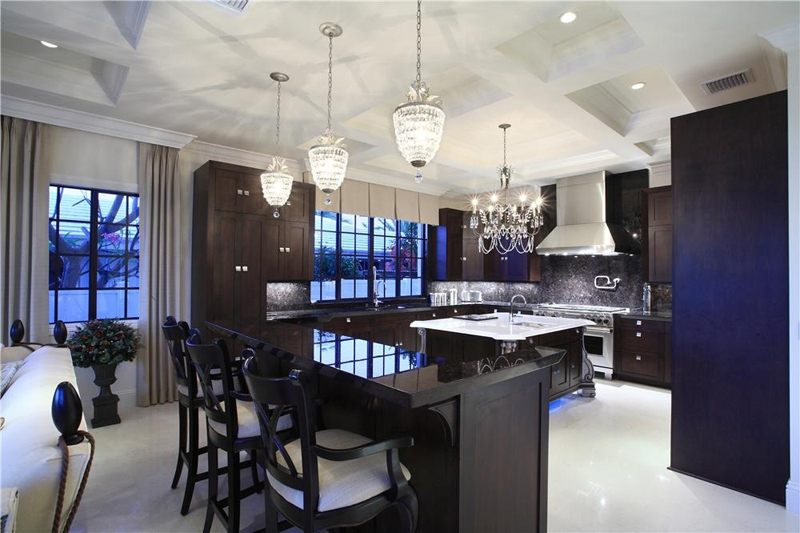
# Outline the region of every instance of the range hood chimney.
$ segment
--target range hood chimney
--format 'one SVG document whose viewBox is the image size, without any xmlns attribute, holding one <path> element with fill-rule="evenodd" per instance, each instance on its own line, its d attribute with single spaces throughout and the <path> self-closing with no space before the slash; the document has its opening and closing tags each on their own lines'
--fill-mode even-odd
<svg viewBox="0 0 800 533">
<path fill-rule="evenodd" d="M 556 184 L 556 210 L 557 226 L 535 249 L 539 255 L 555 254 L 566 255 L 612 255 L 640 253 L 640 246 L 622 226 L 621 200 L 622 188 L 613 182 L 613 176 L 605 171 L 559 179 Z"/>
</svg>

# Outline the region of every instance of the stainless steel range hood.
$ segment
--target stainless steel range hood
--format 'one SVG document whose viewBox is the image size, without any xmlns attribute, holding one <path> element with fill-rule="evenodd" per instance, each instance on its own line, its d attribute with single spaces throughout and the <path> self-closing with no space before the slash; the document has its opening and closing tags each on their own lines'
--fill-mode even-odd
<svg viewBox="0 0 800 533">
<path fill-rule="evenodd" d="M 637 242 L 622 228 L 621 220 L 613 220 L 617 215 L 611 207 L 613 202 L 609 195 L 614 194 L 615 188 L 607 186 L 607 180 L 613 177 L 605 171 L 559 179 L 556 184 L 556 210 L 557 226 L 536 248 L 537 253 L 541 255 L 553 254 L 574 255 L 612 255 L 638 253 L 640 248 Z"/>
</svg>

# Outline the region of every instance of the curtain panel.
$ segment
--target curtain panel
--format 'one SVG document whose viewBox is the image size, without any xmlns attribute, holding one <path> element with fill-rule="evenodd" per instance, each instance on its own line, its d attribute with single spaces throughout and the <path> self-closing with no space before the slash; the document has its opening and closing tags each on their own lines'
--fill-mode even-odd
<svg viewBox="0 0 800 533">
<path fill-rule="evenodd" d="M 167 315 L 173 315 L 179 320 L 185 320 L 188 316 L 182 295 L 181 266 L 182 235 L 180 230 L 182 213 L 178 155 L 178 149 L 140 143 L 139 164 L 139 182 L 141 223 L 140 272 L 140 307 L 139 330 L 142 342 L 142 349 L 137 359 L 137 393 L 139 406 L 145 406 L 174 401 L 178 398 L 172 363 L 160 328 Z"/>
<path fill-rule="evenodd" d="M 49 267 L 48 244 L 48 218 L 49 180 L 41 175 L 40 166 L 41 140 L 45 126 L 32 121 L 2 116 L 2 135 L 0 185 L 0 343 L 11 344 L 8 336 L 10 325 L 17 318 L 23 321 L 26 328 L 26 339 L 32 342 L 49 342 L 48 312 L 48 277 Z"/>
</svg>

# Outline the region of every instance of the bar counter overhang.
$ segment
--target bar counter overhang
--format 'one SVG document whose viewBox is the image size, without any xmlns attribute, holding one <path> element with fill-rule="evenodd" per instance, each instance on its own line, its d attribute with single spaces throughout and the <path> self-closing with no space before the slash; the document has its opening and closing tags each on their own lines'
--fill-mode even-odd
<svg viewBox="0 0 800 533">
<path fill-rule="evenodd" d="M 410 481 L 420 498 L 418 532 L 523 532 L 546 531 L 550 367 L 559 363 L 566 351 L 539 346 L 506 354 L 487 353 L 485 357 L 468 361 L 411 351 L 325 330 L 325 323 L 304 321 L 301 325 L 287 321 L 269 321 L 244 327 L 233 327 L 229 321 L 210 321 L 206 324 L 218 337 L 226 339 L 232 354 L 246 347 L 255 349 L 260 368 L 285 376 L 294 367 L 310 373 L 324 401 L 320 409 L 326 425 L 355 431 L 376 439 L 400 435 L 414 436 L 415 446 L 401 451 L 401 459 L 413 474 Z M 377 531 L 392 530 L 392 516 L 381 516 L 372 527 Z M 272 341 L 271 331 L 280 331 L 279 339 L 294 338 L 292 344 Z"/>
</svg>

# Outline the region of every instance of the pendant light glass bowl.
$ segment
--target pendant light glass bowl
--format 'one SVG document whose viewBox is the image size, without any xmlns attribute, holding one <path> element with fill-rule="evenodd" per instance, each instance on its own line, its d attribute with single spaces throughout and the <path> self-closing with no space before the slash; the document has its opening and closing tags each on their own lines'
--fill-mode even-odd
<svg viewBox="0 0 800 533">
<path fill-rule="evenodd" d="M 393 115 L 394 126 L 398 148 L 405 159 L 415 168 L 420 168 L 424 166 L 434 157 L 440 146 L 445 120 L 445 112 L 436 105 L 419 101 L 410 101 L 397 107 Z"/>
<path fill-rule="evenodd" d="M 273 215 L 276 219 L 281 216 L 278 209 L 286 204 L 291 194 L 293 179 L 288 173 L 288 168 L 285 163 L 285 159 L 278 156 L 280 140 L 281 84 L 289 80 L 288 75 L 278 72 L 274 72 L 270 74 L 271 79 L 277 82 L 276 140 L 275 155 L 266 169 L 260 176 L 263 197 L 269 205 L 275 208 Z"/>
<path fill-rule="evenodd" d="M 329 194 L 337 190 L 341 185 L 345 177 L 349 156 L 348 152 L 334 138 L 322 136 L 323 143 L 312 147 L 308 153 L 313 178 L 319 189 L 325 194 Z"/>
</svg>

